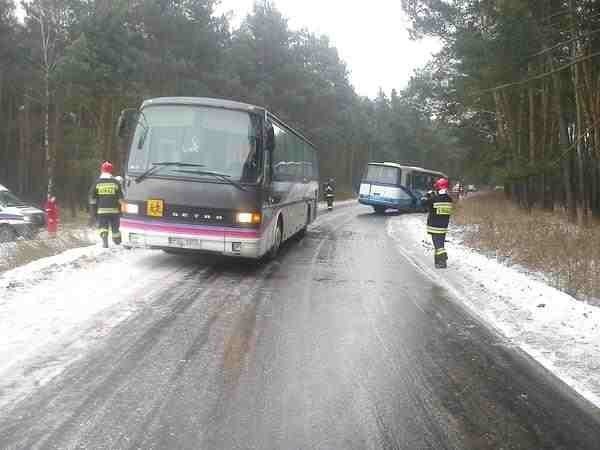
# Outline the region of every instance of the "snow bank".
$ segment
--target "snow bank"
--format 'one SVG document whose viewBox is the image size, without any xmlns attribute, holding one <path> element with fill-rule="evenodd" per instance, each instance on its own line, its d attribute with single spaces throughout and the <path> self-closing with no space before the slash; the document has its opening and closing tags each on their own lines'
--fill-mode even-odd
<svg viewBox="0 0 600 450">
<path fill-rule="evenodd" d="M 63 230 L 55 236 L 49 236 L 46 231 L 42 231 L 36 238 L 31 240 L 20 238 L 13 242 L 0 243 L 0 272 L 29 263 L 38 259 L 58 254 L 72 248 L 82 247 L 87 245 L 91 245 L 99 240 L 96 230 L 81 227 L 79 228 L 72 228 Z"/>
<path fill-rule="evenodd" d="M 334 208 L 335 211 L 336 207 L 348 206 L 354 204 L 358 204 L 358 200 L 354 198 L 355 199 L 350 199 L 339 201 L 334 201 L 333 210 Z M 322 212 L 323 211 L 327 210 L 327 203 L 324 201 L 320 201 L 318 204 L 318 211 Z"/>
<path fill-rule="evenodd" d="M 136 310 L 136 300 L 144 300 L 142 286 L 165 275 L 160 269 L 149 271 L 150 262 L 143 263 L 149 252 L 143 251 L 135 252 L 119 249 L 104 249 L 97 245 L 65 251 L 58 255 L 38 260 L 21 267 L 0 274 L 0 328 L 2 332 L 0 343 L 0 405 L 13 401 L 33 386 L 39 386 L 60 373 L 70 363 L 82 356 L 91 344 Z M 136 288 L 143 294 L 135 296 Z"/>
<path fill-rule="evenodd" d="M 453 236 L 460 235 L 460 228 L 450 229 L 448 246 L 449 268 L 441 271 L 433 269 L 433 248 L 425 231 L 425 215 L 406 215 L 391 218 L 388 222 L 388 233 L 396 240 L 398 248 L 411 262 L 435 282 L 444 286 L 458 299 L 489 324 L 590 401 L 600 408 L 600 308 L 580 301 L 547 285 L 542 274 L 531 273 L 518 266 L 508 266 L 461 245 L 459 240 L 453 240 Z"/>
<path fill-rule="evenodd" d="M 82 357 L 117 325 L 149 302 L 154 294 L 151 285 L 184 276 L 186 263 L 161 252 L 147 250 L 102 249 L 96 234 L 90 235 L 84 229 L 81 238 L 95 240 L 97 244 L 65 251 L 57 255 L 42 258 L 0 274 L 0 328 L 2 332 L 0 343 L 0 407 L 17 401 L 33 389 L 42 385 L 61 373 L 67 366 Z M 337 201 L 334 208 L 355 204 L 356 200 Z M 319 210 L 326 209 L 325 203 L 319 203 Z"/>
</svg>

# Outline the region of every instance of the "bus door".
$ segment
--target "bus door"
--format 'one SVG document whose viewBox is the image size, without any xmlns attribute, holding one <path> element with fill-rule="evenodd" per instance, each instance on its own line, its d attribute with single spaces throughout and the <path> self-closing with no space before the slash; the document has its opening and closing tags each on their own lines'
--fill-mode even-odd
<svg viewBox="0 0 600 450">
<path fill-rule="evenodd" d="M 410 185 L 411 192 L 415 198 L 416 203 L 415 206 L 417 207 L 421 207 L 421 200 L 429 191 L 433 189 L 433 184 L 436 178 L 431 174 L 419 172 L 413 172 L 410 177 L 411 182 Z"/>
</svg>

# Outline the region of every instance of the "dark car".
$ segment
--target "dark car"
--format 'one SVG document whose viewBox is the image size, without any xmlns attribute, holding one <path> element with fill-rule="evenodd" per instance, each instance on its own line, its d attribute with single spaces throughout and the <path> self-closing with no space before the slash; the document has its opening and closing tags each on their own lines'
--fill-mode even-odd
<svg viewBox="0 0 600 450">
<path fill-rule="evenodd" d="M 12 241 L 21 236 L 27 238 L 33 238 L 45 225 L 45 215 L 43 211 L 21 200 L 5 187 L 0 184 L 0 242 L 5 242 Z"/>
</svg>

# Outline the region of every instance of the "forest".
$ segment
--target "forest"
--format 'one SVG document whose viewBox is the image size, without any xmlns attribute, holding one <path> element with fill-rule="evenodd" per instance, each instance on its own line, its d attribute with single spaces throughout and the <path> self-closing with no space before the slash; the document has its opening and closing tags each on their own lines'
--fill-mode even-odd
<svg viewBox="0 0 600 450">
<path fill-rule="evenodd" d="M 482 178 L 503 184 L 510 198 L 527 210 L 534 208 L 564 211 L 570 222 L 583 225 L 592 223 L 592 218 L 600 216 L 600 1 L 589 0 L 402 0 L 402 5 L 412 22 L 411 31 L 414 37 L 435 36 L 443 42 L 443 49 L 423 71 L 423 81 L 414 86 L 428 101 L 430 116 L 456 130 L 473 130 L 483 138 L 476 151 L 467 145 L 474 135 L 467 133 L 460 137 L 460 144 L 471 151 L 472 158 L 465 160 L 464 171 L 477 171 Z M 438 89 L 426 80 L 443 80 L 444 89 Z"/>
<path fill-rule="evenodd" d="M 315 34 L 308 29 L 293 30 L 272 0 L 260 0 L 239 26 L 233 26 L 228 15 L 216 13 L 218 0 L 33 0 L 26 3 L 24 20 L 18 20 L 13 0 L 0 0 L 0 182 L 24 197 L 40 202 L 51 191 L 74 212 L 85 206 L 85 192 L 97 173 L 99 161 L 111 158 L 120 169 L 127 155 L 126 147 L 115 135 L 115 125 L 122 108 L 137 107 L 144 99 L 160 96 L 206 96 L 232 99 L 265 106 L 310 137 L 318 147 L 322 180 L 334 176 L 341 191 L 355 192 L 367 161 L 396 161 L 444 171 L 454 179 L 477 184 L 502 185 L 509 196 L 522 207 L 565 211 L 570 221 L 584 225 L 600 214 L 600 3 L 589 0 L 400 0 L 409 21 L 412 38 L 433 37 L 441 41 L 441 51 L 423 68 L 414 73 L 408 84 L 370 99 L 358 94 L 351 82 L 351 71 L 327 36 Z M 402 45 L 390 58 L 402 57 Z"/>
<path fill-rule="evenodd" d="M 405 89 L 382 92 L 374 99 L 359 96 L 350 81 L 350 71 L 327 36 L 318 35 L 307 29 L 292 30 L 273 1 L 257 0 L 251 13 L 235 28 L 226 15 L 216 14 L 217 0 L 34 0 L 24 3 L 25 19 L 18 20 L 13 0 L 0 0 L 0 182 L 24 197 L 40 203 L 50 191 L 74 213 L 85 206 L 85 191 L 97 175 L 100 160 L 111 159 L 120 170 L 128 153 L 114 132 L 120 110 L 138 106 L 144 99 L 160 96 L 207 96 L 248 102 L 269 108 L 311 138 L 318 148 L 322 179 L 334 177 L 340 190 L 350 193 L 356 189 L 367 161 L 397 161 L 420 165 L 460 175 L 468 155 L 455 126 L 448 127 L 437 119 L 435 110 L 429 108 L 432 84 L 437 85 L 427 72 L 416 75 Z"/>
</svg>

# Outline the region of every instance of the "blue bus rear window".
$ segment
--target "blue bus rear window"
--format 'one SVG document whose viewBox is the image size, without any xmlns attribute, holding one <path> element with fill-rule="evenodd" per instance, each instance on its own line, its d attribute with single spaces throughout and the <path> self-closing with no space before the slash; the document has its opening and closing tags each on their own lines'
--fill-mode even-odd
<svg viewBox="0 0 600 450">
<path fill-rule="evenodd" d="M 373 183 L 392 184 L 397 185 L 399 182 L 401 174 L 401 170 L 399 168 L 387 166 L 379 165 L 370 165 L 369 164 L 365 181 Z"/>
</svg>

